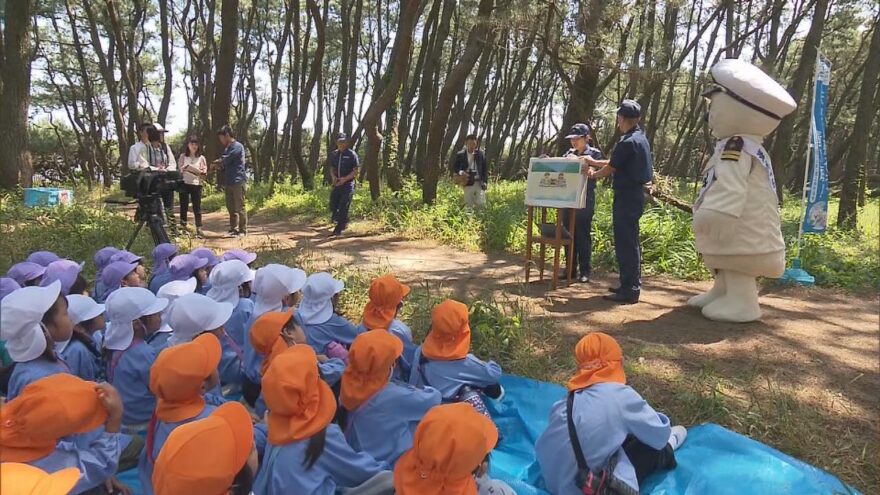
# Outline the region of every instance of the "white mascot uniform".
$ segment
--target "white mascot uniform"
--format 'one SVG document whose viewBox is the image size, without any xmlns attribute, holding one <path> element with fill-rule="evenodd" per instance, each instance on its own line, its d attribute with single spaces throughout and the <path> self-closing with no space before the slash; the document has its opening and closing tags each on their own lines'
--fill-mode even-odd
<svg viewBox="0 0 880 495">
<path fill-rule="evenodd" d="M 697 251 L 701 254 L 707 267 L 715 273 L 714 285 L 709 292 L 690 298 L 688 305 L 702 308 L 702 314 L 710 320 L 730 322 L 752 322 L 761 317 L 756 277 L 779 278 L 785 268 L 785 247 L 781 232 L 781 225 L 775 181 L 768 152 L 762 146 L 763 139 L 776 129 L 782 118 L 795 110 L 796 103 L 783 87 L 751 63 L 727 58 L 711 68 L 711 73 L 715 86 L 704 94 L 709 99 L 708 124 L 717 141 L 714 152 L 704 170 L 703 187 L 694 205 L 693 227 Z"/>
</svg>

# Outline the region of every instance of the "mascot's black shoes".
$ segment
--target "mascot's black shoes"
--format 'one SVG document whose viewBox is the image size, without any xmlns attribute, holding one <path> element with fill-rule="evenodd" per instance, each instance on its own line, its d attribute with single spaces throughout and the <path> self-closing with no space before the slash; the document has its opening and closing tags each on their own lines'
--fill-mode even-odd
<svg viewBox="0 0 880 495">
<path fill-rule="evenodd" d="M 620 304 L 635 304 L 639 302 L 639 294 L 623 294 L 619 292 L 615 292 L 615 293 L 603 296 L 603 299 L 614 302 Z"/>
</svg>

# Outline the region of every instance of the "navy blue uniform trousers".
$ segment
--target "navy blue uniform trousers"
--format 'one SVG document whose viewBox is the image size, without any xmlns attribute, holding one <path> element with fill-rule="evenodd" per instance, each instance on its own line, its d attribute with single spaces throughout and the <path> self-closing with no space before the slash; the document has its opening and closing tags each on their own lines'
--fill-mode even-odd
<svg viewBox="0 0 880 495">
<path fill-rule="evenodd" d="M 346 229 L 349 221 L 349 210 L 353 199 L 354 191 L 350 183 L 339 187 L 334 187 L 331 193 L 330 200 L 331 221 L 337 224 L 335 230 L 338 234 Z"/>
<path fill-rule="evenodd" d="M 641 257 L 639 239 L 639 222 L 644 210 L 645 198 L 643 190 L 640 186 L 623 189 L 614 189 L 614 193 L 612 210 L 615 251 L 619 267 L 620 293 L 626 295 L 638 295 L 640 291 L 640 269 Z"/>
<path fill-rule="evenodd" d="M 591 263 L 592 241 L 591 237 L 592 223 L 595 210 L 595 190 L 592 188 L 587 190 L 587 195 L 585 208 L 579 209 L 565 209 L 563 218 L 564 226 L 567 228 L 570 222 L 570 215 L 574 210 L 575 218 L 574 253 L 572 254 L 570 248 L 566 250 L 566 256 L 567 262 L 572 268 L 572 274 L 576 277 L 578 273 L 582 276 L 591 276 Z"/>
</svg>

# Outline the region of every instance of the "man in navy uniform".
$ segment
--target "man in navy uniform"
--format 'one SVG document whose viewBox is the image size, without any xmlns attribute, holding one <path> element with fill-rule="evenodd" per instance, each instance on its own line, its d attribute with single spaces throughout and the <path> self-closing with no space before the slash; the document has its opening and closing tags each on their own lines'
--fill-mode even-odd
<svg viewBox="0 0 880 495">
<path fill-rule="evenodd" d="M 617 112 L 617 125 L 622 135 L 609 160 L 596 160 L 591 157 L 585 157 L 586 167 L 585 173 L 591 178 L 596 179 L 613 174 L 613 228 L 616 256 L 618 261 L 620 285 L 610 289 L 612 293 L 604 298 L 618 303 L 633 304 L 639 301 L 641 285 L 640 280 L 640 269 L 639 222 L 643 212 L 645 201 L 644 185 L 653 180 L 652 155 L 649 143 L 639 123 L 641 116 L 641 107 L 636 101 L 627 99 L 622 102 Z M 594 171 L 592 167 L 602 167 Z"/>
<path fill-rule="evenodd" d="M 592 224 L 595 208 L 595 196 L 596 180 L 591 178 L 587 182 L 586 200 L 585 207 L 580 209 L 566 209 L 564 213 L 564 225 L 569 226 L 570 216 L 574 211 L 575 219 L 574 244 L 573 253 L 571 249 L 567 250 L 566 255 L 567 262 L 572 268 L 572 272 L 580 283 L 589 283 L 591 274 L 591 261 L 592 243 L 591 236 Z M 590 146 L 591 138 L 591 130 L 588 124 L 578 123 L 571 127 L 566 138 L 570 140 L 571 147 L 562 157 L 583 157 L 588 156 L 596 160 L 604 159 L 602 152 L 597 148 Z M 565 269 L 562 278 L 568 277 Z"/>
<path fill-rule="evenodd" d="M 331 152 L 327 159 L 326 166 L 330 169 L 333 187 L 330 198 L 331 221 L 336 223 L 332 236 L 340 236 L 347 227 L 349 219 L 349 212 L 355 189 L 355 182 L 359 168 L 359 160 L 357 154 L 349 148 L 349 142 L 345 133 L 338 133 L 336 140 L 337 149 Z"/>
</svg>

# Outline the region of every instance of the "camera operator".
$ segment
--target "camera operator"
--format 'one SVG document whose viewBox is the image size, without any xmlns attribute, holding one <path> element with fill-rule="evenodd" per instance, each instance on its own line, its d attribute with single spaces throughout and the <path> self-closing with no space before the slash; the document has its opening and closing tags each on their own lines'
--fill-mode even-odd
<svg viewBox="0 0 880 495">
<path fill-rule="evenodd" d="M 150 169 L 162 172 L 167 171 L 177 171 L 177 163 L 169 146 L 164 141 L 164 133 L 168 132 L 158 124 L 154 124 L 146 130 L 149 141 L 147 152 Z M 161 192 L 161 196 L 167 224 L 172 225 L 175 218 L 173 209 L 174 193 L 173 189 L 169 188 Z"/>
<path fill-rule="evenodd" d="M 463 183 L 465 202 L 466 206 L 478 209 L 486 204 L 486 191 L 488 184 L 488 174 L 486 160 L 484 153 L 478 149 L 478 139 L 475 134 L 471 134 L 466 137 L 466 148 L 456 153 L 454 173 L 460 176 L 467 176 L 467 181 Z"/>
<path fill-rule="evenodd" d="M 133 144 L 129 150 L 127 164 L 130 170 L 138 171 L 150 169 L 150 165 L 147 151 L 150 143 L 148 135 L 148 130 L 154 126 L 149 123 L 141 123 L 138 129 L 138 133 L 139 141 Z"/>
</svg>

